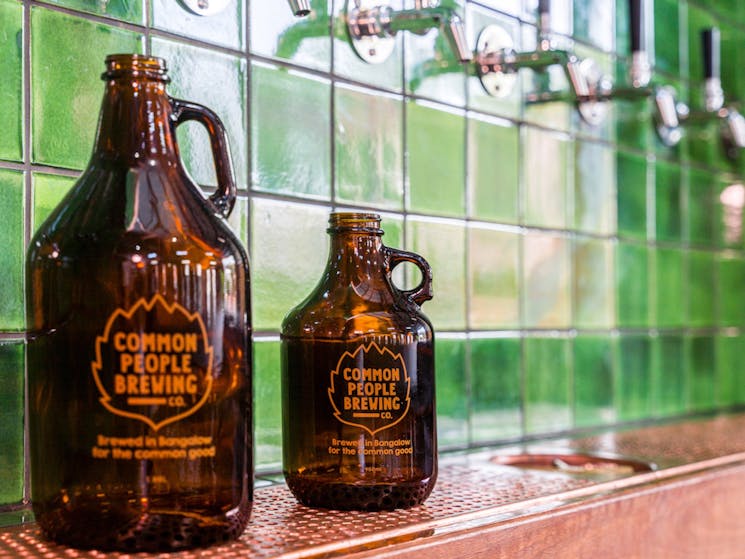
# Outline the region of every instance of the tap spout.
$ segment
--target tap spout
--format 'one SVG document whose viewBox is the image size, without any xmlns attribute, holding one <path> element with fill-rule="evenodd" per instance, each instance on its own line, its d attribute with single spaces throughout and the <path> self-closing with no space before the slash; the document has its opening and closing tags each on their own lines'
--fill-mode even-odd
<svg viewBox="0 0 745 559">
<path fill-rule="evenodd" d="M 288 0 L 291 9 L 293 13 L 297 16 L 307 16 L 311 11 L 310 0 Z"/>
</svg>

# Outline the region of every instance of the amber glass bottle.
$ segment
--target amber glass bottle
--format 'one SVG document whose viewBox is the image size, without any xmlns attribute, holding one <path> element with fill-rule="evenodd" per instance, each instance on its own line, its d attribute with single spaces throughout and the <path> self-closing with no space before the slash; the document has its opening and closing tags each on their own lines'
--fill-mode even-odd
<svg viewBox="0 0 745 559">
<path fill-rule="evenodd" d="M 169 550 L 205 545 L 237 537 L 246 525 L 252 504 L 252 472 L 249 280 L 247 255 L 223 219 L 231 212 L 236 194 L 224 129 L 214 113 L 201 106 L 168 97 L 166 68 L 162 59 L 133 55 L 116 55 L 107 57 L 106 86 L 92 159 L 82 176 L 33 237 L 27 258 L 28 375 L 32 496 L 34 514 L 43 532 L 53 540 L 78 547 L 127 550 Z M 211 137 L 219 189 L 206 199 L 181 166 L 174 128 L 184 120 L 198 120 L 206 126 Z"/>
<path fill-rule="evenodd" d="M 383 246 L 380 219 L 375 213 L 333 213 L 330 218 L 331 247 L 327 267 L 317 288 L 283 320 L 282 332 L 283 456 L 285 478 L 295 497 L 305 505 L 339 509 L 384 510 L 409 507 L 424 502 L 434 486 L 437 473 L 433 329 L 418 307 L 431 297 L 431 269 L 421 256 Z M 393 268 L 403 262 L 413 262 L 422 272 L 422 282 L 413 290 L 399 290 L 390 279 Z"/>
</svg>

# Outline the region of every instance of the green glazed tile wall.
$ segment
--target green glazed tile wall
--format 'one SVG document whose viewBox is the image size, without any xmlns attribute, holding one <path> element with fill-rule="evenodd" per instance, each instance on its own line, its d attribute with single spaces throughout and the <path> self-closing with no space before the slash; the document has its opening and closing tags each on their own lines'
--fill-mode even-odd
<svg viewBox="0 0 745 559">
<path fill-rule="evenodd" d="M 440 449 L 449 450 L 745 406 L 742 358 L 745 351 L 745 242 L 743 227 L 745 157 L 729 160 L 720 142 L 716 125 L 692 128 L 678 147 L 664 147 L 654 132 L 651 105 L 645 101 L 613 101 L 604 124 L 590 128 L 566 103 L 527 104 L 524 95 L 541 83 L 566 89 L 566 77 L 555 67 L 542 76 L 524 70 L 512 93 L 502 98 L 488 97 L 475 77 L 462 69 L 438 32 L 398 35 L 393 57 L 377 67 L 362 62 L 349 46 L 344 21 L 345 0 L 312 0 L 313 13 L 306 19 L 294 19 L 285 1 L 231 0 L 221 14 L 205 18 L 194 15 L 175 0 L 115 0 L 98 4 L 79 0 L 0 0 L 0 271 L 0 508 L 18 507 L 29 497 L 23 452 L 24 334 L 23 311 L 24 252 L 31 234 L 68 191 L 89 158 L 103 86 L 99 78 L 106 53 L 145 52 L 165 57 L 171 67 L 170 93 L 211 106 L 226 122 L 241 191 L 231 222 L 251 252 L 253 319 L 255 330 L 256 455 L 259 473 L 277 472 L 281 462 L 278 333 L 283 315 L 303 298 L 319 278 L 327 256 L 326 218 L 332 209 L 366 208 L 382 212 L 387 243 L 423 254 L 434 268 L 435 299 L 423 307 L 435 326 Z M 655 0 L 655 71 L 695 108 L 701 104 L 702 77 L 699 32 L 714 23 L 722 28 L 724 86 L 729 101 L 745 102 L 745 9 L 732 0 Z M 623 82 L 629 65 L 627 1 L 553 0 L 555 37 Z M 535 47 L 537 0 L 442 0 L 464 19 L 472 47 L 484 25 L 501 24 L 521 50 Z M 199 126 L 184 125 L 177 135 L 188 171 L 208 190 L 215 185 L 206 136 Z M 409 286 L 416 282 L 416 272 L 404 266 L 395 280 Z M 413 0 L 392 0 L 393 8 L 411 7 Z"/>
</svg>

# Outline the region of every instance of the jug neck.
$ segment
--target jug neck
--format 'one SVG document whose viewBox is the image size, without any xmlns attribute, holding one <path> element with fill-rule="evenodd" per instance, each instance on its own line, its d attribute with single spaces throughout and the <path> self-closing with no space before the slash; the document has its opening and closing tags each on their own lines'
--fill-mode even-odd
<svg viewBox="0 0 745 559">
<path fill-rule="evenodd" d="M 333 280 L 346 283 L 357 284 L 366 281 L 382 280 L 384 273 L 384 259 L 382 238 L 383 232 L 380 226 L 380 218 L 377 214 L 365 213 L 332 213 L 329 221 L 330 225 L 328 229 L 331 239 L 327 272 L 331 275 Z"/>
<path fill-rule="evenodd" d="M 115 160 L 132 166 L 159 163 L 169 165 L 178 165 L 178 149 L 174 138 L 171 103 L 166 91 L 168 80 L 165 63 L 162 59 L 137 55 L 113 55 L 106 58 L 107 70 L 102 77 L 107 83 L 99 120 L 94 156 Z"/>
</svg>

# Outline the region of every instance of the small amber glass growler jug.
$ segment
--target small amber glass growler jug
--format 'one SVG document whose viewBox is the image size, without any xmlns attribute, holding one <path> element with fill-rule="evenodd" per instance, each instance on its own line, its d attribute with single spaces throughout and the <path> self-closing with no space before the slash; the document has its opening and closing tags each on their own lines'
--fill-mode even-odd
<svg viewBox="0 0 745 559">
<path fill-rule="evenodd" d="M 386 510 L 409 507 L 424 502 L 434 486 L 437 473 L 433 329 L 427 318 L 420 312 L 419 305 L 431 298 L 431 268 L 421 256 L 382 245 L 380 219 L 375 213 L 333 213 L 330 218 L 331 247 L 324 276 L 313 292 L 283 320 L 282 332 L 283 453 L 285 478 L 295 497 L 305 505 L 337 509 Z M 422 272 L 422 283 L 412 290 L 399 290 L 391 280 L 392 269 L 402 262 L 414 263 Z"/>
<path fill-rule="evenodd" d="M 238 537 L 247 523 L 252 503 L 250 331 L 248 256 L 225 222 L 237 195 L 223 126 L 213 112 L 199 105 L 173 99 L 166 94 L 167 75 L 164 60 L 137 55 L 115 55 L 107 57 L 106 86 L 94 150 L 88 168 L 32 239 L 27 258 L 28 374 L 32 500 L 36 520 L 47 537 L 76 547 L 127 550 L 168 550 L 205 545 Z M 188 119 L 202 122 L 210 134 L 218 181 L 217 191 L 206 199 L 184 170 L 175 139 L 175 127 Z"/>
</svg>

